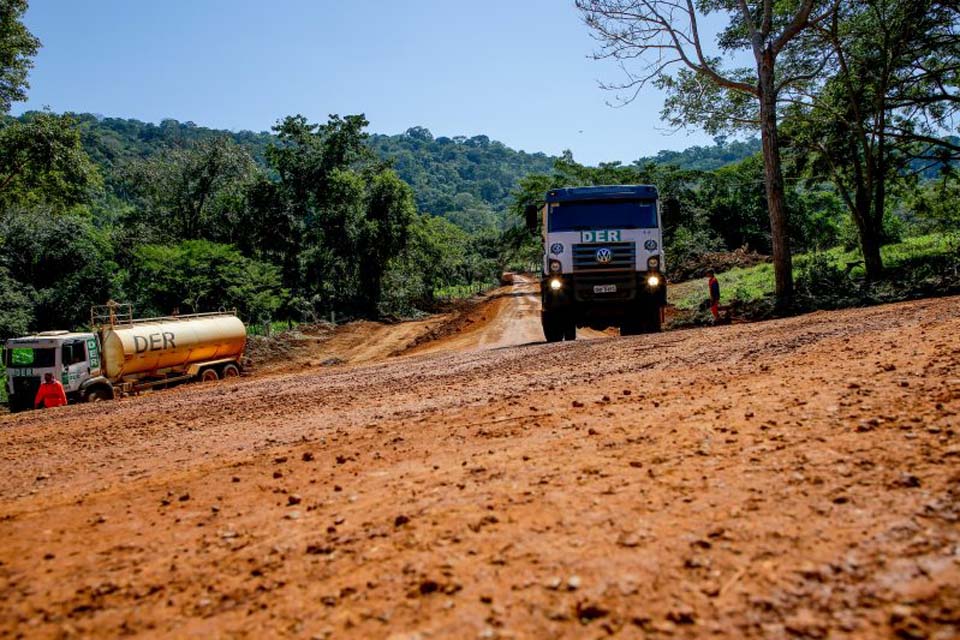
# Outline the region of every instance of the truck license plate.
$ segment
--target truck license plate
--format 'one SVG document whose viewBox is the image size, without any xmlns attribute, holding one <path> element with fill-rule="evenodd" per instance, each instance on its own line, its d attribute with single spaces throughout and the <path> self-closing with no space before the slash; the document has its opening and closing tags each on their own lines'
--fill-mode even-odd
<svg viewBox="0 0 960 640">
<path fill-rule="evenodd" d="M 617 290 L 617 286 L 613 284 L 609 284 L 605 285 L 595 285 L 593 288 L 593 292 L 597 294 L 606 293 L 615 293 Z"/>
</svg>

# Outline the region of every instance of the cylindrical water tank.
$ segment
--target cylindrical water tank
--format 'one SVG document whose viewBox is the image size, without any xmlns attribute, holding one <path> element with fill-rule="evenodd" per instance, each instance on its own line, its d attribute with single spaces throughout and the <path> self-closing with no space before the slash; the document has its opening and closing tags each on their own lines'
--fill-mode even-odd
<svg viewBox="0 0 960 640">
<path fill-rule="evenodd" d="M 103 364 L 107 377 L 114 380 L 137 374 L 147 374 L 160 370 L 185 370 L 193 363 L 231 358 L 238 359 L 242 356 L 246 339 L 246 330 L 241 320 L 232 314 L 217 314 L 201 317 L 169 318 L 103 328 L 102 333 Z"/>
</svg>

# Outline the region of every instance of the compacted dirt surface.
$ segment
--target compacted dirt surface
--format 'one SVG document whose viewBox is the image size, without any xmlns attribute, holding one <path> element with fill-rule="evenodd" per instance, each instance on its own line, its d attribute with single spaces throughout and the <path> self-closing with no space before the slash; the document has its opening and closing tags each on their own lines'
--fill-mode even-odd
<svg viewBox="0 0 960 640">
<path fill-rule="evenodd" d="M 0 425 L 0 636 L 395 638 L 847 638 L 956 638 L 960 629 L 960 298 L 946 298 L 752 324 L 546 345 L 535 336 L 538 310 L 519 280 L 516 296 L 500 296 L 484 330 L 467 340 L 457 331 L 411 355 L 194 385 L 118 401 L 5 416 Z"/>
</svg>

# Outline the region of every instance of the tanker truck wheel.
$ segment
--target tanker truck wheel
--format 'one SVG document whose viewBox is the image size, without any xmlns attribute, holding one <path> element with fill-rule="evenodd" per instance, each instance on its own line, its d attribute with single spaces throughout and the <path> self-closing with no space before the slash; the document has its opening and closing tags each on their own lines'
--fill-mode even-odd
<svg viewBox="0 0 960 640">
<path fill-rule="evenodd" d="M 207 382 L 216 381 L 220 378 L 216 370 L 212 368 L 208 368 L 203 370 L 200 374 L 200 380 L 203 382 Z"/>
<path fill-rule="evenodd" d="M 222 377 L 225 379 L 238 377 L 240 376 L 240 372 L 239 368 L 236 364 L 228 363 L 223 368 L 222 373 Z"/>
<path fill-rule="evenodd" d="M 108 389 L 101 387 L 97 387 L 90 389 L 84 393 L 83 398 L 84 402 L 97 402 L 112 399 L 113 395 Z"/>
</svg>

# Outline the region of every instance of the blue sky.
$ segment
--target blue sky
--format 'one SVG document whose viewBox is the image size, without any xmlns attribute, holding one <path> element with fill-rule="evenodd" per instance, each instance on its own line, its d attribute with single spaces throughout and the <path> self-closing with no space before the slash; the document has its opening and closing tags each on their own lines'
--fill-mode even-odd
<svg viewBox="0 0 960 640">
<path fill-rule="evenodd" d="M 610 160 L 630 161 L 657 151 L 713 143 L 700 131 L 672 133 L 658 120 L 663 97 L 651 89 L 625 108 L 608 107 L 614 96 L 598 87 L 598 80 L 615 81 L 622 78 L 616 64 L 589 59 L 596 45 L 570 0 L 274 0 L 32 0 L 25 23 L 44 43 L 30 78 L 29 102 L 15 105 L 14 113 L 48 106 L 55 111 L 78 111 L 157 122 L 167 117 L 215 128 L 266 130 L 284 115 L 300 113 L 317 122 L 331 114 L 366 113 L 371 132 L 393 134 L 420 124 L 438 135 L 487 135 L 514 148 L 556 154 L 569 147 L 577 160 L 590 164 Z"/>
</svg>

